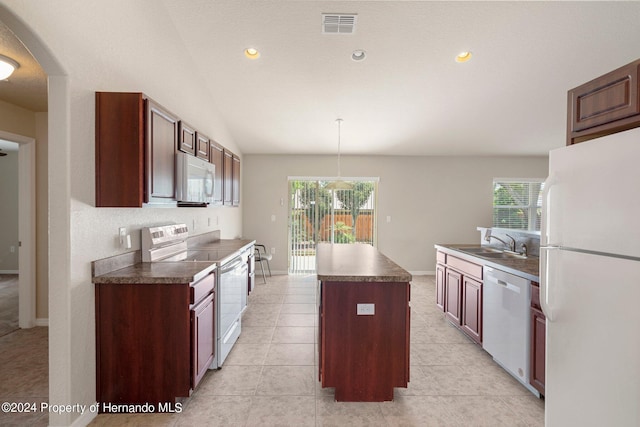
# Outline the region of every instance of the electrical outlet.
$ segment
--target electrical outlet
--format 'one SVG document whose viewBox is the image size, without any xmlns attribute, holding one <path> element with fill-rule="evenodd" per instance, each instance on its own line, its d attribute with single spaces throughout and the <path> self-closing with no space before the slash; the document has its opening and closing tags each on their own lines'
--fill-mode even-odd
<svg viewBox="0 0 640 427">
<path fill-rule="evenodd" d="M 276 253 L 276 249 L 275 247 L 271 247 L 271 254 L 275 254 Z"/>
<path fill-rule="evenodd" d="M 10 246 L 10 253 L 15 253 L 15 246 Z"/>
<path fill-rule="evenodd" d="M 374 315 L 375 313 L 375 304 L 369 303 L 365 304 L 357 304 L 357 315 Z"/>
<path fill-rule="evenodd" d="M 118 230 L 120 246 L 125 246 L 127 237 L 127 234 L 126 227 L 120 227 Z"/>
<path fill-rule="evenodd" d="M 271 217 L 271 221 L 274 222 L 276 221 L 276 215 L 272 214 Z"/>
</svg>

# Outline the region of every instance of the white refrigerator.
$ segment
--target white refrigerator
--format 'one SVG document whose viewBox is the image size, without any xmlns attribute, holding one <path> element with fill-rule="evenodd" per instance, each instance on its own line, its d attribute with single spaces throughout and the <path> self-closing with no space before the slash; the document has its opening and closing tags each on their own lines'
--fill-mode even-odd
<svg viewBox="0 0 640 427">
<path fill-rule="evenodd" d="M 549 175 L 542 194 L 541 267 L 541 304 L 546 317 L 546 351 L 545 426 L 550 427 L 579 426 L 640 426 L 640 128 L 623 132 L 551 151 L 549 162 Z"/>
</svg>

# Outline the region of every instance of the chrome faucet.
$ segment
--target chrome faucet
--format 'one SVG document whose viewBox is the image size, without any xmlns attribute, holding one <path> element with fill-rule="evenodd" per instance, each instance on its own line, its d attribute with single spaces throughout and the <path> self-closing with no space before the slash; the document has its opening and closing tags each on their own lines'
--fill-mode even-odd
<svg viewBox="0 0 640 427">
<path fill-rule="evenodd" d="M 503 243 L 511 252 L 515 252 L 516 244 L 516 243 L 515 239 L 511 236 L 507 234 L 505 235 L 512 240 L 511 241 L 510 243 L 506 242 L 500 238 L 494 236 L 489 233 L 488 232 L 485 236 L 485 241 L 490 242 L 491 238 L 495 239 Z"/>
<path fill-rule="evenodd" d="M 505 234 L 507 237 L 511 239 L 510 249 L 512 252 L 516 252 L 516 240 L 511 236 L 507 234 Z"/>
</svg>

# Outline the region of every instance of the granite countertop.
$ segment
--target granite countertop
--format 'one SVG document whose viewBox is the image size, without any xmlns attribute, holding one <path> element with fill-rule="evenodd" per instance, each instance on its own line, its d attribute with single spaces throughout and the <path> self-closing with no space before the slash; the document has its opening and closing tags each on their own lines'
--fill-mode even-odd
<svg viewBox="0 0 640 427">
<path fill-rule="evenodd" d="M 93 283 L 100 284 L 160 284 L 191 283 L 202 279 L 216 269 L 216 263 L 208 262 L 178 261 L 180 262 L 142 262 L 104 274 L 99 276 L 93 277 Z"/>
<path fill-rule="evenodd" d="M 412 280 L 412 275 L 369 244 L 333 244 L 323 243 L 317 245 L 316 255 L 317 275 L 319 281 L 346 282 L 408 282 Z"/>
<path fill-rule="evenodd" d="M 488 266 L 513 274 L 520 276 L 533 281 L 539 282 L 539 257 L 535 256 L 529 256 L 525 259 L 513 258 L 489 259 L 463 252 L 464 248 L 477 247 L 481 245 L 476 244 L 435 244 L 436 249 L 440 249 L 448 252 L 455 251 L 455 256 L 469 261 Z"/>
<path fill-rule="evenodd" d="M 255 240 L 243 239 L 211 239 L 211 232 L 203 235 L 193 237 L 188 239 L 188 251 L 208 252 L 208 260 L 197 260 L 142 262 L 141 250 L 130 252 L 92 262 L 92 282 L 98 284 L 153 284 L 190 283 L 200 280 L 215 270 L 217 266 L 222 265 L 230 260 L 240 251 L 255 243 Z"/>
</svg>

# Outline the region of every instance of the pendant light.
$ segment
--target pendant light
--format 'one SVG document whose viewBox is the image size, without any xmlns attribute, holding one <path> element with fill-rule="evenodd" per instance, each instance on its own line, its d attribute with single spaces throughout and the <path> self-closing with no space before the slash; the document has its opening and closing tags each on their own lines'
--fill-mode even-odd
<svg viewBox="0 0 640 427">
<path fill-rule="evenodd" d="M 325 188 L 332 190 L 349 190 L 354 188 L 351 183 L 346 182 L 341 179 L 341 166 L 340 162 L 341 158 L 341 151 L 340 147 L 341 143 L 341 124 L 343 121 L 343 119 L 339 118 L 335 121 L 338 126 L 338 154 L 337 158 L 338 162 L 338 175 L 336 180 L 328 184 Z"/>
<path fill-rule="evenodd" d="M 3 55 L 0 55 L 0 80 L 4 80 L 11 76 L 14 71 L 19 68 L 19 64 L 14 60 Z"/>
</svg>

